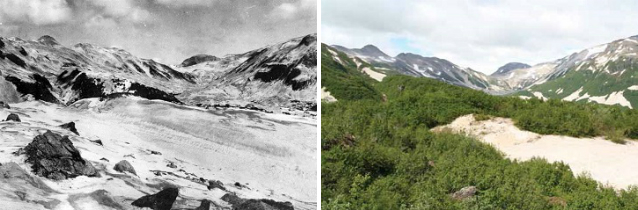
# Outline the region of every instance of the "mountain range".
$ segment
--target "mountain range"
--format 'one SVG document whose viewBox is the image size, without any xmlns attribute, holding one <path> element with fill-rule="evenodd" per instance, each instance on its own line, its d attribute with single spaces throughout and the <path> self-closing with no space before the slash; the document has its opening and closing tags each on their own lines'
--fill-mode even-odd
<svg viewBox="0 0 638 210">
<path fill-rule="evenodd" d="M 484 91 L 494 95 L 514 94 L 524 98 L 533 97 L 544 99 L 554 98 L 570 101 L 593 102 L 604 104 L 616 104 L 630 108 L 638 106 L 638 36 L 632 36 L 582 50 L 555 60 L 532 65 L 516 62 L 507 63 L 490 75 L 485 74 L 466 67 L 461 67 L 448 60 L 435 57 L 425 57 L 409 53 L 401 53 L 394 57 L 388 55 L 373 45 L 367 45 L 360 49 L 352 49 L 337 45 L 331 46 L 325 45 L 327 52 L 321 52 L 339 63 L 357 62 L 357 70 L 371 76 L 376 73 L 381 75 L 398 74 L 432 78 L 456 85 Z M 324 86 L 327 92 L 335 91 L 328 87 Z M 340 57 L 337 53 L 343 53 L 347 57 Z"/>
<path fill-rule="evenodd" d="M 149 99 L 156 99 L 183 104 L 205 106 L 216 106 L 257 107 L 264 110 L 277 111 L 282 108 L 304 111 L 316 108 L 315 96 L 317 80 L 316 59 L 316 33 L 240 54 L 218 57 L 204 54 L 191 57 L 174 66 L 161 63 L 151 59 L 140 58 L 122 49 L 98 46 L 86 43 L 81 43 L 68 47 L 62 45 L 52 36 L 44 36 L 36 40 L 25 40 L 18 38 L 0 38 L 0 76 L 1 100 L 12 102 L 28 99 L 33 99 L 62 104 L 70 104 L 81 99 L 96 97 L 112 97 L 122 95 L 134 95 Z"/>
</svg>

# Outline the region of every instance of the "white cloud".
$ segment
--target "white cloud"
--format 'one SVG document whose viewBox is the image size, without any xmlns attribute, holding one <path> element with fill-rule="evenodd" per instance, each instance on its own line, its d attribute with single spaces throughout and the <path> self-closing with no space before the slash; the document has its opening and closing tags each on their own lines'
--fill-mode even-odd
<svg viewBox="0 0 638 210">
<path fill-rule="evenodd" d="M 133 0 L 91 0 L 90 2 L 103 10 L 103 14 L 99 15 L 106 15 L 114 18 L 121 19 L 129 20 L 135 22 L 143 22 L 148 20 L 151 16 L 150 12 L 136 5 Z"/>
<path fill-rule="evenodd" d="M 316 0 L 298 0 L 300 1 L 289 2 L 285 2 L 275 7 L 267 16 L 276 21 L 285 20 L 290 20 L 298 18 L 311 17 L 316 17 Z"/>
<path fill-rule="evenodd" d="M 377 45 L 393 56 L 402 51 L 390 42 L 394 38 L 407 38 L 412 42 L 413 46 L 463 66 L 468 66 L 489 74 L 500 66 L 512 61 L 520 61 L 534 64 L 560 58 L 578 50 L 632 35 L 638 34 L 638 24 L 633 23 L 638 17 L 638 2 L 627 0 L 613 0 L 607 1 L 585 0 L 578 1 L 556 0 L 517 1 L 499 0 L 430 0 L 426 1 L 408 0 L 354 0 L 348 1 L 322 0 L 322 40 L 329 44 L 339 44 L 351 47 L 360 47 L 368 43 Z"/>
<path fill-rule="evenodd" d="M 65 0 L 31 0 L 27 1 L 23 0 L 0 0 L 0 21 L 17 22 L 23 23 L 28 22 L 38 25 L 57 24 L 69 20 L 72 16 L 72 11 Z"/>
<path fill-rule="evenodd" d="M 206 6 L 211 6 L 218 0 L 157 0 L 156 2 L 163 5 L 175 7 L 187 7 Z"/>
</svg>

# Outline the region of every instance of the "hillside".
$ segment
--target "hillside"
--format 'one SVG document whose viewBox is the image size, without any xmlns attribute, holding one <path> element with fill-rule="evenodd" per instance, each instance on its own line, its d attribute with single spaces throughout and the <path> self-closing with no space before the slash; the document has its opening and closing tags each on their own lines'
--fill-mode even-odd
<svg viewBox="0 0 638 210">
<path fill-rule="evenodd" d="M 638 111 L 616 106 L 577 103 L 554 100 L 543 101 L 536 99 L 525 100 L 512 96 L 500 97 L 430 79 L 396 75 L 368 84 L 387 99 L 370 98 L 353 100 L 337 97 L 337 102 L 322 104 L 321 144 L 322 148 L 322 206 L 327 209 L 349 209 L 354 207 L 362 209 L 605 209 L 632 209 L 638 207 L 638 192 L 635 188 L 615 189 L 604 185 L 589 177 L 574 173 L 568 164 L 560 163 L 550 163 L 540 157 L 523 160 L 508 159 L 501 151 L 472 137 L 450 131 L 432 133 L 431 128 L 452 123 L 461 116 L 472 114 L 483 120 L 495 117 L 510 118 L 518 129 L 542 135 L 557 135 L 581 138 L 600 138 L 612 145 L 633 145 L 632 139 L 638 138 Z M 322 77 L 331 71 L 322 65 Z M 468 191 L 472 192 L 467 197 L 459 196 Z"/>
<path fill-rule="evenodd" d="M 334 98 L 341 99 L 350 100 L 368 98 L 366 99 L 374 98 L 379 99 L 380 95 L 372 86 L 375 82 L 374 80 L 363 72 L 359 70 L 357 64 L 354 59 L 349 57 L 344 53 L 340 52 L 329 46 L 322 44 L 322 51 L 321 57 L 322 61 L 321 70 L 322 78 L 321 82 L 323 90 L 329 91 Z"/>
<path fill-rule="evenodd" d="M 547 82 L 535 84 L 520 94 L 529 96 L 534 94 L 549 98 L 556 98 L 571 101 L 594 102 L 604 104 L 616 104 L 631 108 L 638 106 L 638 59 L 638 36 L 617 40 L 579 53 L 578 55 L 586 54 L 579 61 L 568 67 L 564 73 L 554 73 Z"/>
<path fill-rule="evenodd" d="M 130 95 L 192 105 L 207 106 L 257 107 L 261 110 L 279 111 L 279 108 L 293 109 L 301 112 L 310 111 L 316 106 L 316 35 L 307 35 L 238 55 L 229 55 L 222 58 L 206 55 L 197 55 L 187 59 L 179 65 L 174 67 L 149 59 L 139 58 L 122 49 L 101 47 L 85 43 L 77 44 L 71 47 L 62 46 L 53 37 L 45 36 L 33 41 L 16 38 L 0 38 L 0 75 L 13 85 L 23 100 L 33 99 L 62 104 L 69 104 L 84 98 Z"/>
<path fill-rule="evenodd" d="M 531 66 L 523 63 L 513 62 L 504 65 L 489 76 L 475 71 L 470 68 L 462 68 L 449 61 L 434 57 L 428 57 L 407 53 L 402 53 L 395 57 L 380 54 L 381 50 L 371 45 L 366 46 L 367 50 L 359 49 L 351 49 L 337 45 L 333 48 L 350 56 L 359 58 L 384 71 L 413 76 L 433 78 L 451 84 L 483 91 L 491 94 L 500 95 L 512 94 L 527 97 L 548 98 L 613 105 L 618 105 L 632 108 L 638 105 L 638 89 L 636 77 L 638 66 L 636 59 L 638 55 L 638 36 L 633 36 L 598 45 L 576 52 L 555 60 L 544 62 Z"/>
<path fill-rule="evenodd" d="M 491 80 L 489 76 L 469 68 L 461 67 L 447 60 L 435 57 L 425 57 L 410 53 L 401 53 L 394 57 L 389 56 L 373 45 L 367 45 L 360 49 L 355 48 L 351 49 L 341 46 L 331 46 L 332 51 L 345 53 L 349 57 L 354 60 L 360 59 L 367 63 L 378 70 L 382 71 L 386 74 L 401 74 L 419 77 L 426 77 L 444 81 L 448 83 L 470 88 L 475 89 L 493 91 L 501 90 L 502 88 Z"/>
<path fill-rule="evenodd" d="M 177 97 L 189 104 L 215 106 L 244 106 L 251 104 L 272 110 L 273 107 L 284 107 L 298 109 L 302 111 L 311 111 L 316 105 L 317 77 L 317 38 L 315 33 L 303 37 L 299 37 L 283 42 L 241 54 L 225 56 L 221 58 L 206 56 L 198 56 L 185 60 L 177 70 L 184 72 L 188 72 L 197 76 L 198 80 L 196 87 L 186 90 Z"/>
</svg>

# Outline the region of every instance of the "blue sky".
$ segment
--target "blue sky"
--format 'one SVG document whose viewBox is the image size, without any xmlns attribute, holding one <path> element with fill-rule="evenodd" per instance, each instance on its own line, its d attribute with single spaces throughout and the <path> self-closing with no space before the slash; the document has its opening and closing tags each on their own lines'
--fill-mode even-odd
<svg viewBox="0 0 638 210">
<path fill-rule="evenodd" d="M 333 0 L 321 0 L 322 43 L 342 45 L 353 48 L 358 48 L 372 43 L 391 56 L 404 52 L 410 52 L 447 59 L 461 66 L 469 67 L 489 74 L 508 62 L 523 62 L 532 65 L 561 58 L 575 52 L 597 45 L 638 34 L 638 1 L 628 0 L 609 0 L 605 1 L 593 0 L 543 0 L 525 1 L 503 0 L 351 0 L 347 1 Z"/>
<path fill-rule="evenodd" d="M 424 56 L 431 56 L 431 53 L 428 52 L 423 49 L 416 46 L 414 42 L 412 42 L 409 38 L 403 37 L 394 37 L 390 39 L 390 43 L 395 47 L 401 52 L 405 52 L 409 53 L 418 54 Z"/>
</svg>

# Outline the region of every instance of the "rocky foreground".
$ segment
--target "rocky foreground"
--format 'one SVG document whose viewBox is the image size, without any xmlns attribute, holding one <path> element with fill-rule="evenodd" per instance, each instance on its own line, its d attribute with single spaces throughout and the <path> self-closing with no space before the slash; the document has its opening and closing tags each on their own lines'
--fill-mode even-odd
<svg viewBox="0 0 638 210">
<path fill-rule="evenodd" d="M 303 118 L 242 111 L 210 111 L 157 101 L 129 97 L 101 101 L 97 99 L 80 100 L 68 107 L 37 101 L 13 104 L 1 103 L 0 115 L 4 120 L 0 122 L 0 176 L 0 203 L 7 209 L 241 209 L 316 209 L 316 174 L 314 141 L 316 134 L 316 124 Z"/>
</svg>

